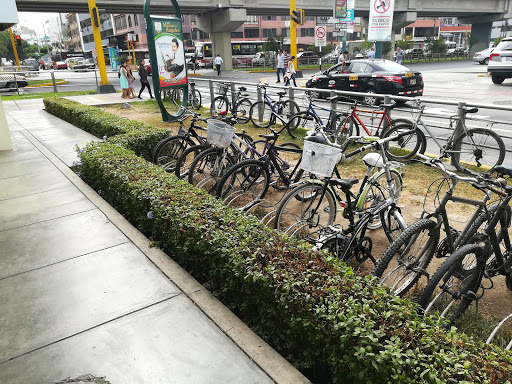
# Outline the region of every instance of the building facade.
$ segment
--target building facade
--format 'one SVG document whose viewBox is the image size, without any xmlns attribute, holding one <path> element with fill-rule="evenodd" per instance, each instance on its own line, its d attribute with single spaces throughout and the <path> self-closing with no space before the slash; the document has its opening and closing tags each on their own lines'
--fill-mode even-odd
<svg viewBox="0 0 512 384">
<path fill-rule="evenodd" d="M 69 41 L 68 50 L 72 52 L 83 52 L 83 46 L 79 24 L 78 14 L 74 13 L 70 13 L 66 15 L 68 31 L 70 37 Z"/>
</svg>

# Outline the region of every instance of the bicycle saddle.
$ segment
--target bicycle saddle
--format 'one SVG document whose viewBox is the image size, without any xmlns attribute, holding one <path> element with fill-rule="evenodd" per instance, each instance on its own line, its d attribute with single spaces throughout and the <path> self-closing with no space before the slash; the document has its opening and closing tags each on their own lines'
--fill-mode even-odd
<svg viewBox="0 0 512 384">
<path fill-rule="evenodd" d="M 191 86 L 195 86 L 195 82 L 189 82 L 190 87 Z"/>
<path fill-rule="evenodd" d="M 383 168 L 384 167 L 384 163 L 382 157 L 382 156 L 377 153 L 370 153 L 365 155 L 362 159 L 366 166 L 371 167 Z"/>
<path fill-rule="evenodd" d="M 512 166 L 510 165 L 499 165 L 494 168 L 494 170 L 499 174 L 508 176 L 512 176 Z"/>
<path fill-rule="evenodd" d="M 265 135 L 262 134 L 258 135 L 258 136 L 266 140 L 272 140 L 276 138 L 276 135 L 274 134 L 267 134 Z"/>
<path fill-rule="evenodd" d="M 277 95 L 281 96 L 285 96 L 286 94 L 285 90 L 284 92 L 277 92 Z"/>
<path fill-rule="evenodd" d="M 242 92 L 247 90 L 247 88 L 245 87 L 240 87 L 239 90 L 242 91 Z"/>
<path fill-rule="evenodd" d="M 348 193 L 346 192 L 350 191 L 351 187 L 359 182 L 359 180 L 357 179 L 340 179 L 334 178 L 330 180 L 331 185 L 339 186 L 343 191 L 343 192 Z"/>
<path fill-rule="evenodd" d="M 466 114 L 467 113 L 476 113 L 478 112 L 478 108 L 476 107 L 465 107 L 463 108 Z"/>
</svg>

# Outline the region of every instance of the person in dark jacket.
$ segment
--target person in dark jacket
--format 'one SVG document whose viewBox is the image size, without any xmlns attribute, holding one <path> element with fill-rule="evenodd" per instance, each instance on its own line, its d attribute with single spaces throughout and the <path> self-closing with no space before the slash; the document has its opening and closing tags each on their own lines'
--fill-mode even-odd
<svg viewBox="0 0 512 384">
<path fill-rule="evenodd" d="M 138 95 L 138 99 L 142 99 L 141 94 L 147 86 L 151 99 L 153 99 L 152 91 L 148 80 L 148 72 L 146 68 L 145 67 L 145 61 L 141 59 L 139 66 L 138 71 L 142 87 Z"/>
</svg>

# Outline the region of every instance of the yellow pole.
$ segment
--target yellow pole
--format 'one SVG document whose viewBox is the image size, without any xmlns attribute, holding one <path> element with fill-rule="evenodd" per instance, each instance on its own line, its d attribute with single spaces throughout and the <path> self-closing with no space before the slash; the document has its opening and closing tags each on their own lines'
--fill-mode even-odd
<svg viewBox="0 0 512 384">
<path fill-rule="evenodd" d="M 294 56 L 297 57 L 297 35 L 296 24 L 292 19 L 292 11 L 296 10 L 296 0 L 290 0 L 290 56 Z M 298 70 L 297 62 L 297 58 L 293 61 L 295 69 Z"/>
<path fill-rule="evenodd" d="M 100 29 L 95 24 L 95 18 L 93 12 L 95 13 L 96 18 L 99 23 L 100 17 L 96 5 L 95 0 L 88 0 L 89 9 L 91 20 L 91 22 L 97 55 L 97 59 L 100 76 L 101 80 L 99 85 L 106 85 L 111 84 L 108 82 L 105 63 L 105 59 L 103 51 L 103 47 L 101 41 L 101 36 Z"/>
<path fill-rule="evenodd" d="M 136 60 L 135 51 L 133 46 L 132 45 L 133 56 L 135 68 L 135 72 L 136 71 L 138 70 Z"/>
<path fill-rule="evenodd" d="M 15 54 L 16 65 L 18 66 L 18 70 L 21 70 L 20 64 L 17 52 L 16 44 L 13 33 L 11 28 L 9 28 L 9 31 L 13 48 L 14 56 Z"/>
<path fill-rule="evenodd" d="M 132 61 L 131 57 L 130 46 L 128 37 L 128 33 L 126 36 L 127 48 L 129 62 L 129 66 L 132 67 Z"/>
</svg>

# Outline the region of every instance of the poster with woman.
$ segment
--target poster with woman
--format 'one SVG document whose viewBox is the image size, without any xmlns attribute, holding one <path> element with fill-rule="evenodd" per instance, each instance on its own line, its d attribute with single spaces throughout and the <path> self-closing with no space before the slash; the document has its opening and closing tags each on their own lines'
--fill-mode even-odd
<svg viewBox="0 0 512 384">
<path fill-rule="evenodd" d="M 154 28 L 155 44 L 159 79 L 161 88 L 168 87 L 172 87 L 187 84 L 187 76 L 183 43 L 183 39 L 181 19 L 160 19 L 154 18 L 153 25 Z"/>
</svg>

